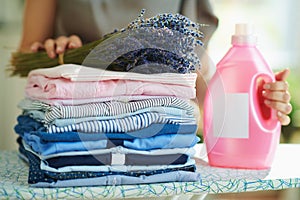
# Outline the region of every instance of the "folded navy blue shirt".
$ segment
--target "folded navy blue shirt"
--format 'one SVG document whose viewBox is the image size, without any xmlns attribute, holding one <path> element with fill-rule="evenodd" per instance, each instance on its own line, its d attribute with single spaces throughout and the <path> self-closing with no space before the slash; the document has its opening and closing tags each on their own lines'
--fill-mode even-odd
<svg viewBox="0 0 300 200">
<path fill-rule="evenodd" d="M 79 166 L 86 165 L 90 166 L 107 165 L 111 165 L 113 161 L 111 152 L 106 154 L 92 155 L 83 155 L 65 156 L 61 156 L 57 157 L 49 158 L 45 160 L 49 167 L 55 168 L 59 168 L 69 166 Z M 129 154 L 125 154 L 124 165 L 133 165 L 137 166 L 146 165 L 165 165 L 184 164 L 188 161 L 189 157 L 188 155 L 182 154 L 157 155 L 151 155 Z"/>
</svg>

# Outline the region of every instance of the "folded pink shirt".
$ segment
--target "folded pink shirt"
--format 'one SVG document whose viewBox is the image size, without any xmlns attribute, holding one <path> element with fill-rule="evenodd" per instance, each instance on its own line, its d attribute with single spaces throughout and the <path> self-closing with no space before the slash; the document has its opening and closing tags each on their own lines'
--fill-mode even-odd
<svg viewBox="0 0 300 200">
<path fill-rule="evenodd" d="M 50 78 L 40 75 L 31 75 L 28 79 L 27 85 L 25 89 L 25 93 L 27 97 L 39 100 L 48 99 L 83 99 L 96 98 L 118 96 L 133 96 L 137 95 L 158 96 L 175 96 L 181 98 L 190 99 L 194 99 L 196 95 L 195 87 L 190 87 L 179 85 L 173 84 L 169 84 L 154 82 L 143 81 L 125 80 L 115 80 L 93 81 L 86 81 L 74 82 L 64 78 Z"/>
<path fill-rule="evenodd" d="M 117 72 L 71 64 L 66 64 L 50 68 L 45 68 L 34 70 L 29 73 L 27 85 L 25 89 L 25 93 L 28 98 L 39 100 L 68 99 L 84 99 L 107 98 L 122 96 L 175 96 L 179 98 L 190 99 L 194 99 L 196 95 L 195 85 L 197 74 L 193 73 L 187 74 L 168 73 L 152 74 L 143 74 L 128 72 Z"/>
</svg>

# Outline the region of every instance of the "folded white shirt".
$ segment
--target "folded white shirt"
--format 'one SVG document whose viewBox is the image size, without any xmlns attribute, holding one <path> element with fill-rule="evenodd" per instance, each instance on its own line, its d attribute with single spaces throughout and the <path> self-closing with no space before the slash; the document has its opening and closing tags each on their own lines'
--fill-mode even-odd
<svg viewBox="0 0 300 200">
<path fill-rule="evenodd" d="M 63 78 L 68 79 L 74 82 L 87 81 L 99 81 L 116 79 L 121 80 L 131 80 L 142 81 L 163 83 L 180 85 L 185 86 L 191 87 L 195 87 L 197 75 L 196 73 L 189 73 L 185 74 L 173 73 L 144 74 L 139 73 L 127 72 L 111 71 L 98 68 L 87 67 L 85 66 L 73 64 L 65 64 L 50 68 L 42 68 L 31 71 L 28 76 L 29 77 L 36 75 L 41 75 L 50 78 Z"/>
</svg>

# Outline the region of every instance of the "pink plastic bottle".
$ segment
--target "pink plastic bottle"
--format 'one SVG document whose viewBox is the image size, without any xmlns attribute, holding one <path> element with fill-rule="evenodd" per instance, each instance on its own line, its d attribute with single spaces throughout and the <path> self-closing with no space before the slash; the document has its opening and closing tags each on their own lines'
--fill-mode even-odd
<svg viewBox="0 0 300 200">
<path fill-rule="evenodd" d="M 276 149 L 279 143 L 281 127 L 274 110 L 270 109 L 263 103 L 262 90 L 258 83 L 261 81 L 270 82 L 274 81 L 274 76 L 270 68 L 256 47 L 256 37 L 253 35 L 251 26 L 246 24 L 237 24 L 235 35 L 232 36 L 232 46 L 222 60 L 218 63 L 216 72 L 209 83 L 204 104 L 204 137 L 210 166 L 251 169 L 263 169 L 270 168 L 273 160 Z"/>
</svg>

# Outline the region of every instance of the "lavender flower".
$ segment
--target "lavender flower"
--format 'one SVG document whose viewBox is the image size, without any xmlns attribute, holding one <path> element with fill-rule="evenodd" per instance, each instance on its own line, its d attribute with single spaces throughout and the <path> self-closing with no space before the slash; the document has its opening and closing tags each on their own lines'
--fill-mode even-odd
<svg viewBox="0 0 300 200">
<path fill-rule="evenodd" d="M 193 22 L 185 16 L 178 14 L 161 14 L 147 19 L 143 18 L 145 10 L 143 9 L 137 19 L 129 23 L 127 27 L 119 31 L 115 31 L 103 42 L 95 48 L 85 60 L 83 64 L 90 66 L 93 65 L 90 63 L 96 64 L 92 66 L 117 71 L 137 71 L 140 73 L 160 73 L 164 72 L 181 73 L 189 73 L 194 71 L 201 66 L 199 57 L 197 55 L 194 50 L 196 46 L 202 46 L 203 44 L 201 40 L 203 36 L 202 32 L 200 31 L 201 25 Z M 156 69 L 151 70 L 151 66 Z M 139 70 L 135 70 L 138 66 Z"/>
</svg>

